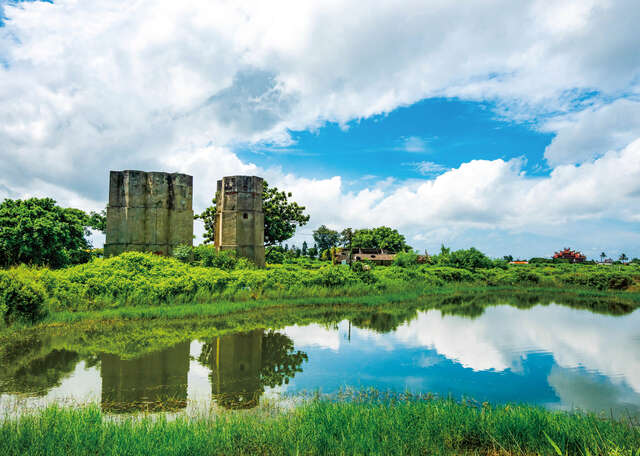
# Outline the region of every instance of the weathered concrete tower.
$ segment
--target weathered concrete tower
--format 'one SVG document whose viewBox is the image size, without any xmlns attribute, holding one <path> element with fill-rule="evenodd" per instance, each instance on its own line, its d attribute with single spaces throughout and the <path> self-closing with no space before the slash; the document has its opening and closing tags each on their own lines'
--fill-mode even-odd
<svg viewBox="0 0 640 456">
<path fill-rule="evenodd" d="M 106 256 L 116 255 L 126 251 L 147 251 L 167 255 L 171 254 L 174 247 L 181 244 L 193 245 L 192 176 L 177 173 L 149 172 L 126 170 L 126 171 L 110 171 L 109 201 L 107 212 L 106 240 L 104 250 Z"/>
<path fill-rule="evenodd" d="M 228 176 L 217 182 L 217 205 L 215 229 L 215 246 L 220 250 L 235 250 L 238 256 L 245 257 L 251 260 L 260 267 L 264 267 L 265 263 L 264 234 L 264 217 L 262 204 L 263 178 L 252 176 Z"/>
</svg>

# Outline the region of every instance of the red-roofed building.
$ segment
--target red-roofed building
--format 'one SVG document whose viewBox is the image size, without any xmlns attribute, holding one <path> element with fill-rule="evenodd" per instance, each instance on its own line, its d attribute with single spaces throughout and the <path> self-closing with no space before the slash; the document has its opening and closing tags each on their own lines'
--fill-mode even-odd
<svg viewBox="0 0 640 456">
<path fill-rule="evenodd" d="M 586 256 L 581 253 L 577 251 L 571 250 L 570 248 L 566 248 L 563 250 L 555 253 L 553 257 L 555 259 L 561 259 L 568 260 L 573 263 L 580 263 L 586 261 Z"/>
</svg>

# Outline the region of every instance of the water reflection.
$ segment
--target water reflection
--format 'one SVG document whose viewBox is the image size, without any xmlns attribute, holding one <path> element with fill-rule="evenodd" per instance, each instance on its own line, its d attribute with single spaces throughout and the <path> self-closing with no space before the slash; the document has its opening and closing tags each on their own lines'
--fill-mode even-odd
<svg viewBox="0 0 640 456">
<path fill-rule="evenodd" d="M 266 387 L 276 387 L 287 383 L 298 372 L 302 371 L 301 364 L 308 359 L 306 353 L 294 350 L 293 341 L 285 335 L 272 331 L 255 330 L 250 332 L 225 335 L 205 344 L 198 361 L 211 369 L 212 396 L 217 403 L 225 408 L 238 409 L 255 407 Z"/>
<path fill-rule="evenodd" d="M 184 342 L 173 347 L 146 355 L 136 359 L 123 359 L 111 354 L 100 354 L 102 389 L 101 402 L 103 410 L 111 412 L 131 412 L 141 410 L 178 410 L 186 407 L 187 395 L 187 380 L 189 365 L 190 346 L 189 342 Z"/>
<path fill-rule="evenodd" d="M 0 412 L 7 400 L 19 393 L 40 404 L 55 402 L 66 395 L 82 402 L 95 395 L 105 411 L 115 412 L 182 410 L 195 398 L 205 397 L 225 409 L 239 409 L 256 407 L 265 393 L 272 391 L 294 393 L 320 390 L 326 393 L 334 393 L 345 387 L 373 387 L 383 390 L 427 392 L 499 402 L 526 402 L 562 409 L 579 408 L 623 415 L 629 413 L 640 415 L 640 311 L 617 317 L 556 305 L 516 307 L 503 305 L 483 308 L 477 313 L 477 306 L 461 303 L 466 311 L 452 315 L 450 306 L 442 310 L 360 312 L 347 320 L 289 326 L 279 330 L 256 330 L 190 340 L 140 356 L 115 355 L 85 350 L 70 337 L 19 339 L 0 349 Z"/>
</svg>

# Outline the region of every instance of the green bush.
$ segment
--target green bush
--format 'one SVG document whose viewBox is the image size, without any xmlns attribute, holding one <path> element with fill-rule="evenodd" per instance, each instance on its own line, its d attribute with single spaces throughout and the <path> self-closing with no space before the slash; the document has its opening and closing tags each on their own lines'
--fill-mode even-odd
<svg viewBox="0 0 640 456">
<path fill-rule="evenodd" d="M 408 267 L 417 265 L 418 256 L 416 252 L 410 251 L 405 252 L 398 252 L 395 256 L 393 263 L 394 266 L 404 267 Z"/>
<path fill-rule="evenodd" d="M 351 264 L 351 269 L 354 274 L 358 277 L 358 279 L 364 283 L 373 284 L 377 282 L 377 278 L 372 271 L 374 267 L 373 265 L 360 261 Z"/>
<path fill-rule="evenodd" d="M 172 256 L 178 260 L 184 263 L 191 263 L 193 259 L 193 247 L 189 245 L 185 244 L 181 244 L 173 249 Z"/>
<path fill-rule="evenodd" d="M 337 266 L 328 265 L 323 267 L 318 270 L 319 274 L 316 280 L 316 284 L 325 287 L 334 287 L 345 286 L 349 284 L 352 284 L 358 281 L 357 275 L 352 272 L 348 266 L 339 265 Z"/>
<path fill-rule="evenodd" d="M 471 271 L 462 268 L 444 267 L 424 267 L 423 271 L 426 276 L 432 275 L 445 282 L 473 282 L 477 280 L 478 276 L 473 274 Z"/>
<path fill-rule="evenodd" d="M 42 284 L 25 274 L 21 274 L 19 270 L 0 271 L 0 311 L 6 324 L 9 324 L 14 321 L 33 322 L 37 321 L 43 318 L 47 313 L 45 305 L 46 296 L 46 292 Z"/>
</svg>

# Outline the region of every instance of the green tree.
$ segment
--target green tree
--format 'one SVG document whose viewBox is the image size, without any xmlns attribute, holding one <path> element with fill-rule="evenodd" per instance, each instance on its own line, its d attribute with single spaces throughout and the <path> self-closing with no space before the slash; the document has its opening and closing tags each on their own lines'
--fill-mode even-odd
<svg viewBox="0 0 640 456">
<path fill-rule="evenodd" d="M 310 216 L 304 213 L 306 208 L 293 201 L 288 200 L 293 196 L 291 192 L 280 191 L 275 187 L 269 187 L 267 181 L 263 181 L 263 210 L 265 223 L 264 234 L 264 242 L 266 247 L 272 247 L 294 236 L 297 226 L 303 226 L 308 223 Z M 205 233 L 204 235 L 205 243 L 211 243 L 215 241 L 215 223 L 217 207 L 217 194 L 212 201 L 212 205 L 199 214 L 194 218 L 203 220 L 205 227 Z M 268 257 L 271 249 L 266 252 Z"/>
<path fill-rule="evenodd" d="M 5 267 L 23 263 L 37 265 L 44 265 L 56 268 L 70 264 L 88 261 L 90 257 L 88 250 L 92 247 L 86 237 L 90 234 L 89 228 L 104 229 L 104 215 L 94 213 L 88 215 L 79 209 L 65 208 L 56 205 L 56 201 L 50 198 L 32 198 L 24 200 L 5 199 L 0 205 L 0 265 Z"/>
<path fill-rule="evenodd" d="M 627 255 L 624 253 L 622 253 L 619 258 L 619 261 L 624 262 L 626 262 L 628 259 Z"/>
<path fill-rule="evenodd" d="M 605 262 L 604 261 L 606 257 L 606 253 L 605 252 L 601 252 L 600 257 L 601 258 L 601 262 Z"/>
<path fill-rule="evenodd" d="M 318 249 L 322 252 L 338 245 L 340 237 L 339 233 L 337 231 L 330 229 L 324 225 L 322 225 L 313 232 L 313 237 Z"/>
<path fill-rule="evenodd" d="M 309 247 L 308 254 L 311 259 L 312 258 L 317 258 L 318 256 L 318 249 L 316 245 L 314 243 L 314 246 L 310 248 Z"/>
<path fill-rule="evenodd" d="M 306 241 L 303 241 L 302 245 L 301 254 L 303 256 L 307 256 L 308 254 L 308 245 Z"/>
<path fill-rule="evenodd" d="M 340 243 L 344 248 L 351 249 L 352 246 L 353 236 L 354 233 L 352 228 L 348 227 L 348 228 L 343 229 L 340 234 Z"/>
<path fill-rule="evenodd" d="M 361 229 L 353 231 L 352 240 L 352 246 L 354 249 L 361 248 L 371 248 L 382 249 L 391 252 L 398 252 L 410 250 L 410 247 L 406 244 L 405 237 L 396 230 L 385 226 L 381 226 L 373 229 Z"/>
</svg>

